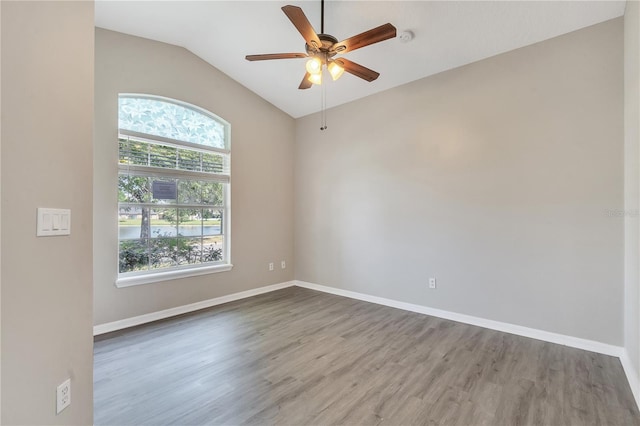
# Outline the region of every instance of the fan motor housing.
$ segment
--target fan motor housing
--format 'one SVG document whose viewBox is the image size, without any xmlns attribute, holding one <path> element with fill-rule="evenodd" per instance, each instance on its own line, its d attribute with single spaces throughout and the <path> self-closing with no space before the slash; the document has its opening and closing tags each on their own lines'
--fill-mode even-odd
<svg viewBox="0 0 640 426">
<path fill-rule="evenodd" d="M 331 52 L 331 47 L 335 45 L 338 41 L 334 36 L 327 34 L 317 34 L 322 44 L 319 48 L 312 47 L 305 43 L 305 49 L 308 55 L 312 56 L 317 54 L 319 52 L 324 54 L 327 58 L 335 56 L 338 50 Z"/>
</svg>

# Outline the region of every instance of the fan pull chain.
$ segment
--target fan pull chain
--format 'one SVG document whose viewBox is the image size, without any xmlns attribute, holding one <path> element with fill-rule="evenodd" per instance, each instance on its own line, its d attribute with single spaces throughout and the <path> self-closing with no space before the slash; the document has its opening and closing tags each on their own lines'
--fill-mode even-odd
<svg viewBox="0 0 640 426">
<path fill-rule="evenodd" d="M 321 88 L 321 125 L 320 130 L 322 131 L 327 129 L 326 120 L 326 85 L 322 85 Z"/>
</svg>

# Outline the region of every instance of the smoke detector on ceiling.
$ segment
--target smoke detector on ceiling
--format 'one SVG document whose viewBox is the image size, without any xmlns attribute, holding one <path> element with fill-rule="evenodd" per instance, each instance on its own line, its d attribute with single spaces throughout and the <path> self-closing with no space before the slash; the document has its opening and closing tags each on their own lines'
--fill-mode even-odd
<svg viewBox="0 0 640 426">
<path fill-rule="evenodd" d="M 406 43 L 410 41 L 414 38 L 414 34 L 413 32 L 409 30 L 404 30 L 406 31 L 402 31 L 398 36 L 398 37 L 402 43 Z"/>
</svg>

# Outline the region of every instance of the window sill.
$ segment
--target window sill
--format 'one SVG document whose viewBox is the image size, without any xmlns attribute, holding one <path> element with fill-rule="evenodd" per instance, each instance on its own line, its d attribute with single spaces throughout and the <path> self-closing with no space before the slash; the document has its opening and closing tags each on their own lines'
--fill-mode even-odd
<svg viewBox="0 0 640 426">
<path fill-rule="evenodd" d="M 129 276 L 118 278 L 115 283 L 116 287 L 121 288 L 138 285 L 148 284 L 158 282 L 196 276 L 229 271 L 233 268 L 233 264 L 226 264 L 222 265 L 217 265 L 202 267 L 154 273 Z"/>
</svg>

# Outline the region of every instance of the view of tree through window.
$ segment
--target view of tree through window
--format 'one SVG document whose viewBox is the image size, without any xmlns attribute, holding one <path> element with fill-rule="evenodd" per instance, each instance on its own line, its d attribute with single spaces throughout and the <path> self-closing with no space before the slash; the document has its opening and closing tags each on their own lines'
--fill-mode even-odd
<svg viewBox="0 0 640 426">
<path fill-rule="evenodd" d="M 119 209 L 119 274 L 133 275 L 172 269 L 182 269 L 212 264 L 229 263 L 227 246 L 229 235 L 227 221 L 230 207 L 226 203 L 230 177 L 230 152 L 228 148 L 228 124 L 201 111 L 162 98 L 125 96 L 120 96 L 119 125 L 119 181 L 118 185 Z"/>
</svg>

